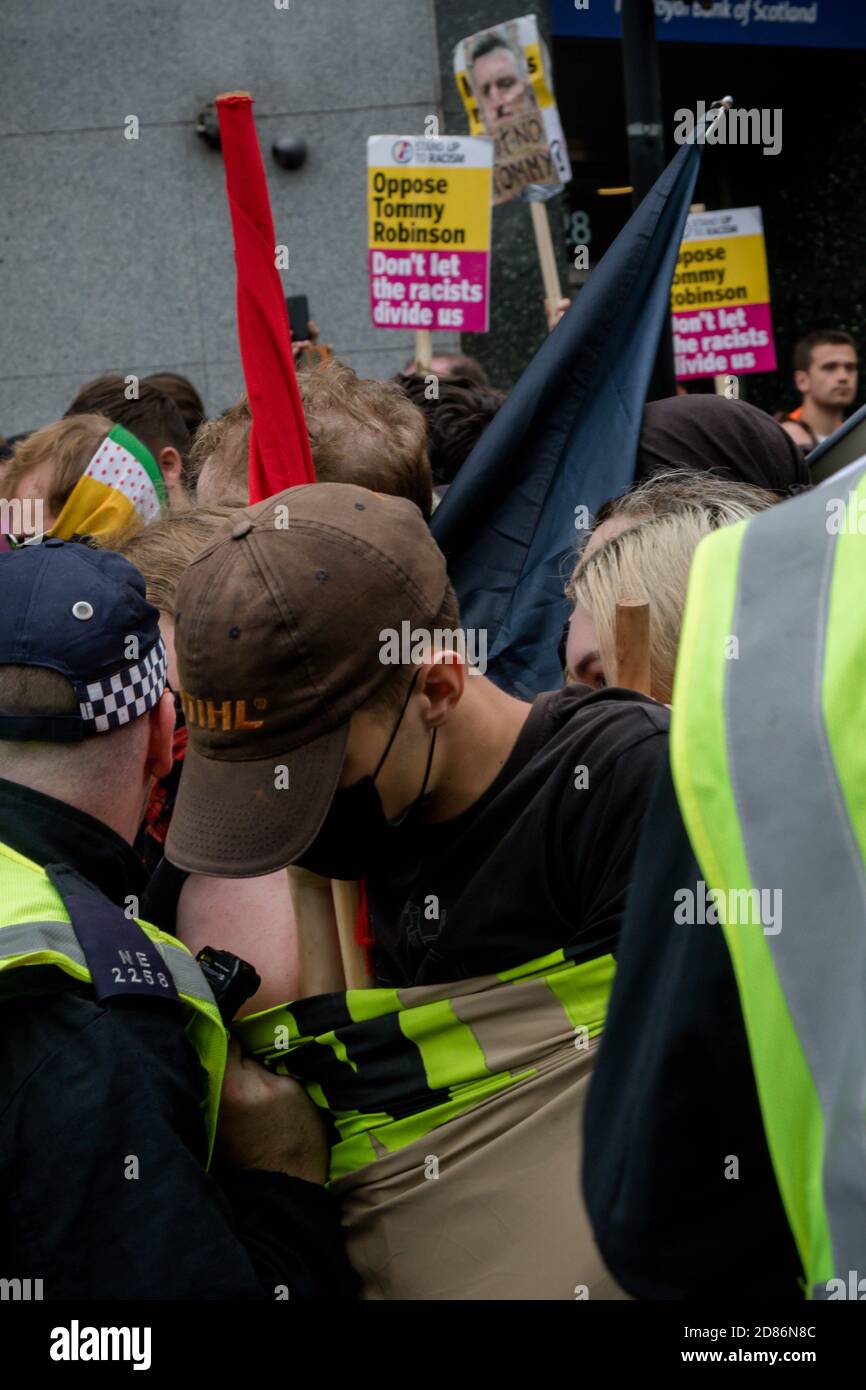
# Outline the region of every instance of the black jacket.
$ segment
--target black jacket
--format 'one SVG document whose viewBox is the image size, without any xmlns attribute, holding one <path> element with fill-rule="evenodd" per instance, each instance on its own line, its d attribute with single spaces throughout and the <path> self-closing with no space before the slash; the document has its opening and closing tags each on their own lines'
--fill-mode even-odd
<svg viewBox="0 0 866 1390">
<path fill-rule="evenodd" d="M 177 1011 L 157 1001 L 132 996 L 98 1003 L 93 990 L 52 967 L 29 966 L 8 976 L 0 997 L 0 1268 L 6 1278 L 42 1278 L 44 1298 L 205 1299 L 346 1298 L 355 1296 L 356 1281 L 346 1259 L 336 1203 L 322 1187 L 277 1173 L 223 1168 L 205 1172 L 206 1138 L 200 1103 L 206 1078 Z M 59 801 L 0 779 L 0 840 L 38 864 L 61 863 L 74 869 L 116 904 L 143 891 L 143 871 L 130 846 L 105 825 Z"/>
<path fill-rule="evenodd" d="M 606 1264 L 628 1292 L 641 1299 L 803 1299 L 801 1266 L 780 1197 L 767 1145 L 736 981 L 721 925 L 682 925 L 675 918 L 678 890 L 695 887 L 702 879 L 679 810 L 669 766 L 664 765 L 654 789 L 638 851 L 617 954 L 617 970 L 604 1034 L 590 1087 L 585 1118 L 583 1188 L 596 1239 Z"/>
</svg>

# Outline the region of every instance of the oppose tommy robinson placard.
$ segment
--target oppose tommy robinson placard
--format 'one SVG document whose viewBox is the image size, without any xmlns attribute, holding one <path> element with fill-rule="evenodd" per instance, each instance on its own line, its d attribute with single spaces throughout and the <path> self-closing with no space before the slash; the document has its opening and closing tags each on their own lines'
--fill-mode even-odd
<svg viewBox="0 0 866 1390">
<path fill-rule="evenodd" d="M 423 137 L 380 135 L 368 139 L 369 269 L 372 319 L 377 328 L 488 331 L 489 272 L 493 143 L 487 137 Z"/>
<path fill-rule="evenodd" d="M 672 325 L 677 380 L 733 373 L 742 374 L 773 371 L 777 368 L 770 308 L 768 273 L 761 210 L 755 207 L 693 213 L 688 217 L 673 278 L 671 295 Z"/>
</svg>

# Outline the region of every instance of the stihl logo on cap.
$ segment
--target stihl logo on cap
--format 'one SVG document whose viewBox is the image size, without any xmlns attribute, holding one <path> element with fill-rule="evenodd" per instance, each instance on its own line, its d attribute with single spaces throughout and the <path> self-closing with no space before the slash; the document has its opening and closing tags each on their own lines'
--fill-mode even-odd
<svg viewBox="0 0 866 1390">
<path fill-rule="evenodd" d="M 255 710 L 264 711 L 267 706 L 267 698 L 256 698 L 249 702 L 245 700 L 224 700 L 218 703 L 210 699 L 204 700 L 181 690 L 180 697 L 187 724 L 213 730 L 218 729 L 223 732 L 260 729 L 263 725 L 264 719 L 247 718 L 247 706 L 250 702 Z"/>
</svg>

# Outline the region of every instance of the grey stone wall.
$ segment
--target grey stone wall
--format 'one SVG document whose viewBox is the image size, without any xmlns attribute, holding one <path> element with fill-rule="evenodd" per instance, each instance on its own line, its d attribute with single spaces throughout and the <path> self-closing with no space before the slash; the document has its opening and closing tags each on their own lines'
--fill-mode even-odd
<svg viewBox="0 0 866 1390">
<path fill-rule="evenodd" d="M 402 365 L 413 348 L 412 334 L 378 329 L 370 323 L 366 269 L 366 137 L 372 133 L 421 133 L 425 115 L 440 112 L 434 0 L 290 0 L 287 10 L 268 0 L 3 0 L 0 39 L 0 434 L 29 430 L 59 416 L 81 382 L 106 370 L 184 372 L 196 383 L 211 414 L 231 403 L 242 387 L 235 328 L 233 259 L 221 157 L 195 136 L 195 116 L 203 104 L 225 89 L 253 91 L 278 240 L 290 247 L 290 271 L 282 273 L 286 293 L 306 293 L 324 340 L 364 375 L 389 376 Z M 301 171 L 284 172 L 270 158 L 270 144 L 281 133 L 302 136 L 310 153 Z M 141 122 L 138 141 L 123 137 L 128 114 Z"/>
</svg>

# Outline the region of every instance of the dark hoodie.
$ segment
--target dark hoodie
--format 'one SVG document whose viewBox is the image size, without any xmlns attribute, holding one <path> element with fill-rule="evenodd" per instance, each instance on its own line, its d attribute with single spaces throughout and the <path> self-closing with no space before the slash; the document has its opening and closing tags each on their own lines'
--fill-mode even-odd
<svg viewBox="0 0 866 1390">
<path fill-rule="evenodd" d="M 809 486 L 810 480 L 804 456 L 789 434 L 765 412 L 745 402 L 712 395 L 690 395 L 654 401 L 645 407 L 638 451 L 636 479 L 644 479 L 660 471 L 679 468 L 712 471 L 715 475 L 771 490 L 781 497 Z"/>
</svg>

